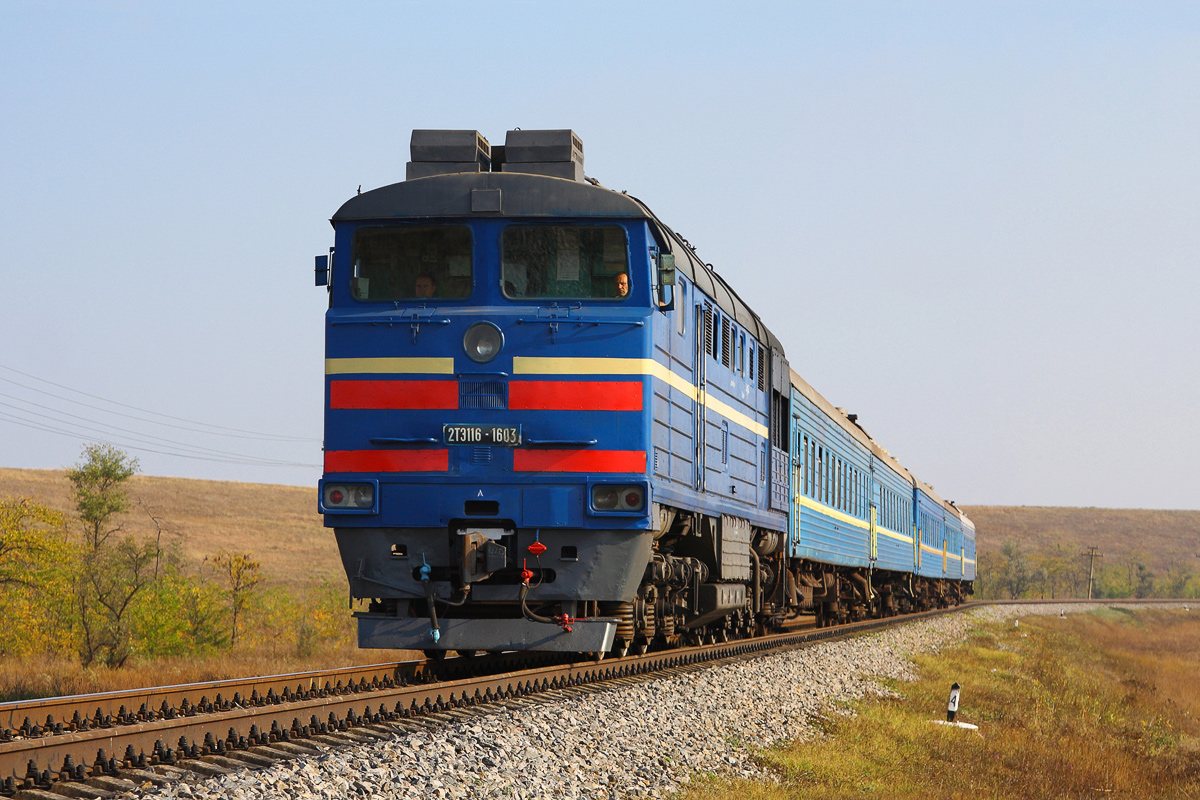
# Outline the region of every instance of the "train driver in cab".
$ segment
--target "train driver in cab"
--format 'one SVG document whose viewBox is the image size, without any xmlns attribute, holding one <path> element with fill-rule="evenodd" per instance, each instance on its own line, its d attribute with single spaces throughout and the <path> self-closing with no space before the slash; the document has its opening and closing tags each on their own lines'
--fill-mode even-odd
<svg viewBox="0 0 1200 800">
<path fill-rule="evenodd" d="M 627 296 L 630 288 L 630 286 L 628 274 L 623 272 L 616 275 L 615 280 L 616 298 L 622 298 Z"/>
<path fill-rule="evenodd" d="M 428 274 L 421 274 L 415 279 L 414 290 L 414 295 L 416 298 L 423 299 L 433 298 L 437 288 L 434 279 Z"/>
</svg>

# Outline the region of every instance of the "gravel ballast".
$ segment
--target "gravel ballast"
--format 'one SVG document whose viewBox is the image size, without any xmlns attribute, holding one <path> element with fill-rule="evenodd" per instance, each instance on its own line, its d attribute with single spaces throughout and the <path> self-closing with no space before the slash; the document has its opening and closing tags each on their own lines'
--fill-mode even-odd
<svg viewBox="0 0 1200 800">
<path fill-rule="evenodd" d="M 907 624 L 876 633 L 668 677 L 655 678 L 573 697 L 474 710 L 475 716 L 432 730 L 400 734 L 376 744 L 333 749 L 316 756 L 300 757 L 265 768 L 146 791 L 146 798 L 341 798 L 358 796 L 389 798 L 591 798 L 657 797 L 673 792 L 698 772 L 762 777 L 752 761 L 753 749 L 813 734 L 807 722 L 835 704 L 888 693 L 877 678 L 916 679 L 909 655 L 933 651 L 962 640 L 978 622 L 1060 613 L 1063 606 L 1050 603 L 1036 606 L 992 606 Z M 1067 613 L 1076 614 L 1102 605 L 1067 605 Z"/>
</svg>

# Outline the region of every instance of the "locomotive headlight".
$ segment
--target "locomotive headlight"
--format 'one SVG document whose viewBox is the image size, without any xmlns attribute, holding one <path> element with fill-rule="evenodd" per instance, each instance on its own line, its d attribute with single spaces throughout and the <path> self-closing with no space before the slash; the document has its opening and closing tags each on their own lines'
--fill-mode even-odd
<svg viewBox="0 0 1200 800">
<path fill-rule="evenodd" d="M 323 496 L 323 505 L 329 509 L 371 509 L 374 504 L 374 487 L 370 484 L 328 484 L 324 487 Z"/>
<path fill-rule="evenodd" d="M 463 347 L 468 357 L 478 363 L 486 363 L 495 358 L 503 348 L 504 340 L 503 334 L 497 326 L 489 322 L 478 322 L 470 327 L 463 336 Z"/>
<path fill-rule="evenodd" d="M 598 485 L 593 488 L 593 506 L 598 510 L 615 510 L 619 504 L 621 487 L 606 485 Z"/>
</svg>

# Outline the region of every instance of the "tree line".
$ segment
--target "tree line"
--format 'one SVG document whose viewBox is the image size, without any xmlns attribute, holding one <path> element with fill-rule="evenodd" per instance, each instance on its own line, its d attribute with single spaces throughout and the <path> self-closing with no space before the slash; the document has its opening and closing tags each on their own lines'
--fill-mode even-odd
<svg viewBox="0 0 1200 800">
<path fill-rule="evenodd" d="M 981 553 L 977 568 L 976 596 L 982 599 L 1055 598 L 1087 598 L 1091 582 L 1091 597 L 1099 599 L 1142 598 L 1200 598 L 1200 573 L 1197 569 L 1197 558 L 1190 553 L 1171 558 L 1165 568 L 1153 569 L 1147 564 L 1147 555 L 1134 547 L 1117 553 L 1106 553 L 1092 560 L 1086 553 L 1058 546 L 1049 551 L 1026 551 L 1018 542 L 1009 540 L 999 550 Z"/>
<path fill-rule="evenodd" d="M 344 643 L 352 634 L 343 591 L 327 582 L 315 587 L 271 588 L 252 553 L 227 550 L 207 555 L 200 564 L 187 564 L 182 554 L 183 538 L 169 533 L 167 521 L 152 509 L 140 506 L 154 524 L 154 534 L 135 536 L 124 531 L 120 520 L 134 508 L 127 482 L 139 469 L 137 459 L 110 445 L 85 446 L 80 462 L 67 470 L 75 515 L 66 515 L 28 498 L 0 499 L 0 657 L 48 656 L 74 658 L 83 668 L 98 664 L 117 669 L 133 661 L 246 648 L 304 656 L 332 643 Z"/>
</svg>

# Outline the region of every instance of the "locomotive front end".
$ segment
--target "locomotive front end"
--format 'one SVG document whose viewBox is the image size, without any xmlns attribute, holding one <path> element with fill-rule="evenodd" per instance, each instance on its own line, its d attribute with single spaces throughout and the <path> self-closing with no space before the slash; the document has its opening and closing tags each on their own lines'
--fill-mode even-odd
<svg viewBox="0 0 1200 800">
<path fill-rule="evenodd" d="M 652 315 L 660 302 L 657 251 L 643 208 L 628 197 L 582 181 L 582 147 L 571 131 L 511 131 L 503 153 L 473 131 L 416 131 L 408 180 L 353 197 L 334 215 L 335 245 L 327 276 L 331 303 L 326 320 L 325 473 L 318 490 L 326 527 L 333 527 L 353 598 L 370 601 L 358 616 L 360 647 L 470 652 L 521 649 L 603 652 L 612 647 L 619 623 L 611 612 L 633 601 L 652 554 L 654 508 L 647 462 L 651 432 Z"/>
</svg>

